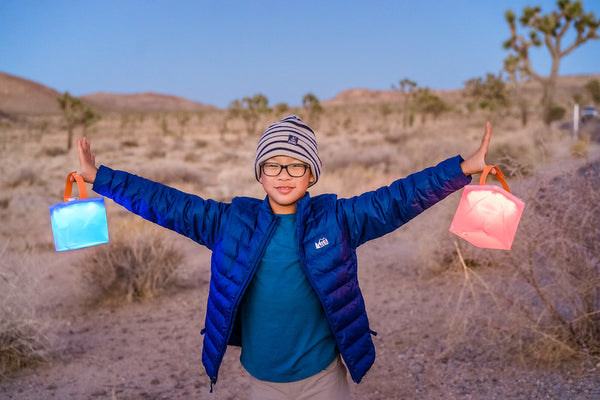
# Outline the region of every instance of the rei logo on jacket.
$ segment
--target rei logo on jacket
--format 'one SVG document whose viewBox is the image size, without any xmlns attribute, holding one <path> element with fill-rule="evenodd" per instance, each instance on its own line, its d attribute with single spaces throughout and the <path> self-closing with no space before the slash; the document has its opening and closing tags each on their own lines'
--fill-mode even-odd
<svg viewBox="0 0 600 400">
<path fill-rule="evenodd" d="M 324 237 L 318 240 L 320 241 L 316 242 L 315 241 L 315 245 L 316 249 L 320 249 L 328 245 L 329 243 L 327 239 L 327 238 Z"/>
</svg>

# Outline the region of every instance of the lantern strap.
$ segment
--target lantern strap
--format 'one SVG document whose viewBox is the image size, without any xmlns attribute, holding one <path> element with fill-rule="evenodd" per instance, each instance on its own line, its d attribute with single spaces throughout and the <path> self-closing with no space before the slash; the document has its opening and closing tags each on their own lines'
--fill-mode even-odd
<svg viewBox="0 0 600 400">
<path fill-rule="evenodd" d="M 488 165 L 484 169 L 480 178 L 479 184 L 484 186 L 487 175 L 492 171 L 490 170 L 495 169 L 495 174 L 493 174 L 496 178 L 502 185 L 505 190 L 510 193 L 510 190 L 508 185 L 506 181 L 505 182 L 505 177 L 504 175 L 498 167 L 493 165 Z"/>
<path fill-rule="evenodd" d="M 87 199 L 87 190 L 84 182 L 82 177 L 75 171 L 69 174 L 66 179 L 66 182 L 64 194 L 64 201 L 67 202 L 71 198 L 72 192 L 73 183 L 70 178 L 73 177 L 78 185 L 79 193 L 79 199 Z"/>
</svg>

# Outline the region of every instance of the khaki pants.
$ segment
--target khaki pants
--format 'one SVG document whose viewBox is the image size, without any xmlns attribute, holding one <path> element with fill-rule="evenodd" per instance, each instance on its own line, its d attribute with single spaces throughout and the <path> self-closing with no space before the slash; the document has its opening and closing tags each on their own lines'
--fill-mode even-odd
<svg viewBox="0 0 600 400">
<path fill-rule="evenodd" d="M 350 397 L 349 384 L 346 377 L 347 371 L 339 355 L 329 366 L 319 373 L 305 379 L 299 381 L 286 383 L 281 383 L 262 381 L 250 376 L 250 391 L 248 400 L 348 400 Z"/>
</svg>

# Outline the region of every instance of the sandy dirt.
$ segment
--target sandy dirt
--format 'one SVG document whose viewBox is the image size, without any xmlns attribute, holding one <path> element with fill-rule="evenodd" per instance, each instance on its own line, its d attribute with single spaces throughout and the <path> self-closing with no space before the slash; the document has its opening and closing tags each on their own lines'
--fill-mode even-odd
<svg viewBox="0 0 600 400">
<path fill-rule="evenodd" d="M 201 363 L 202 330 L 205 311 L 209 252 L 182 237 L 176 242 L 187 251 L 188 261 L 180 274 L 180 285 L 156 299 L 114 308 L 85 308 L 86 292 L 78 282 L 80 273 L 72 263 L 54 262 L 40 279 L 47 284 L 41 296 L 49 299 L 44 311 L 56 322 L 50 334 L 58 350 L 51 363 L 16 373 L 0 384 L 0 399 L 243 399 L 247 388 L 247 375 L 238 361 L 239 349 L 229 348 L 213 393 L 209 394 L 209 382 Z M 510 355 L 489 357 L 489 352 L 475 344 L 449 352 L 447 338 L 449 303 L 453 301 L 462 283 L 460 274 L 451 272 L 427 276 L 419 272 L 419 263 L 413 251 L 416 247 L 411 229 L 407 227 L 363 246 L 359 253 L 360 278 L 368 307 L 372 328 L 379 333 L 374 339 L 378 356 L 374 366 L 359 385 L 351 384 L 352 399 L 600 399 L 599 366 L 578 362 L 551 369 L 532 368 L 514 360 Z M 84 257 L 86 249 L 63 255 L 70 258 Z"/>
<path fill-rule="evenodd" d="M 7 161 L 0 164 L 4 177 L 2 200 L 7 204 L 0 208 L 0 252 L 4 242 L 10 242 L 11 255 L 20 258 L 35 254 L 34 262 L 15 263 L 35 288 L 29 297 L 45 327 L 51 351 L 48 363 L 16 372 L 0 381 L 0 399 L 38 400 L 55 399 L 212 399 L 217 400 L 244 399 L 249 380 L 239 361 L 239 348 L 229 348 L 213 393 L 201 362 L 202 341 L 209 276 L 210 251 L 172 232 L 176 246 L 186 254 L 186 260 L 177 273 L 177 284 L 156 298 L 117 306 L 90 307 L 89 289 L 83 282 L 80 264 L 92 249 L 55 253 L 52 248 L 47 206 L 60 200 L 66 171 L 71 172 L 75 153 L 43 158 L 46 173 L 41 177 L 30 170 L 29 161 L 41 153 L 38 144 L 17 141 L 17 132 L 2 154 Z M 475 325 L 460 325 L 461 319 L 484 301 L 464 293 L 465 277 L 455 254 L 451 254 L 446 264 L 432 269 L 422 251 L 432 253 L 442 246 L 430 230 L 444 231 L 445 246 L 452 241 L 448 228 L 458 201 L 458 192 L 397 231 L 359 247 L 359 279 L 366 302 L 377 353 L 375 364 L 359 385 L 351 384 L 352 399 L 573 399 L 600 400 L 600 365 L 596 359 L 577 359 L 547 366 L 534 363 L 524 355 L 512 352 L 511 337 L 485 337 L 487 331 Z M 444 124 L 413 136 L 387 136 L 366 130 L 346 135 L 335 133 L 342 125 L 323 136 L 323 154 L 329 159 L 331 181 L 323 187 L 338 194 L 344 186 L 360 192 L 363 184 L 378 184 L 384 172 L 395 177 L 403 170 L 429 164 L 455 151 Z M 97 132 L 99 157 L 108 158 L 108 164 L 125 169 L 145 167 L 154 172 L 180 171 L 179 163 L 170 168 L 168 163 L 191 158 L 183 172 L 197 172 L 211 198 L 227 197 L 235 189 L 219 190 L 224 183 L 245 189 L 246 181 L 232 173 L 216 177 L 214 183 L 201 173 L 209 166 L 232 160 L 243 166 L 252 162 L 253 150 L 235 150 L 233 140 L 223 156 L 220 135 L 206 146 L 201 134 L 182 144 L 170 145 L 170 136 L 156 146 L 161 150 L 168 147 L 168 156 L 150 157 L 146 138 L 155 136 L 157 128 L 139 133 L 139 147 L 119 145 L 118 120 L 105 121 L 106 141 Z M 477 271 L 488 280 L 499 279 L 505 271 L 490 267 Z M 58 130 L 54 136 L 46 135 L 44 146 L 51 150 L 54 142 L 63 144 L 64 134 Z M 480 138 L 480 123 L 463 135 L 476 143 Z M 193 162 L 194 149 L 206 159 L 202 164 Z M 348 165 L 341 162 L 353 149 L 356 153 Z M 568 168 L 562 160 L 551 167 L 559 171 Z M 392 161 L 383 166 L 376 164 L 387 157 Z M 112 218 L 123 218 L 123 212 L 112 212 Z M 13 180 L 21 172 L 24 183 Z M 247 185 L 257 186 L 252 175 Z M 365 118 L 362 124 L 367 128 L 371 123 Z M 463 125 L 449 120 L 448 126 Z M 156 124 L 148 118 L 146 125 Z M 433 143 L 421 144 L 426 139 Z"/>
</svg>

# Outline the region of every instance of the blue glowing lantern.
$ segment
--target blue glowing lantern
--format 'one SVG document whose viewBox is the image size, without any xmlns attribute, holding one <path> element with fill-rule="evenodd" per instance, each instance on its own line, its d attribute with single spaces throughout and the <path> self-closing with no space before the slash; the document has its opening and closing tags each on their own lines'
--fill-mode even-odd
<svg viewBox="0 0 600 400">
<path fill-rule="evenodd" d="M 82 177 L 74 172 L 67 176 L 64 198 L 64 202 L 50 206 L 50 210 L 51 222 L 56 251 L 62 251 L 83 248 L 109 242 L 109 240 L 104 198 L 87 198 L 87 192 Z M 79 189 L 79 199 L 72 199 L 71 194 L 73 182 L 70 181 L 72 176 L 75 180 Z"/>
</svg>

